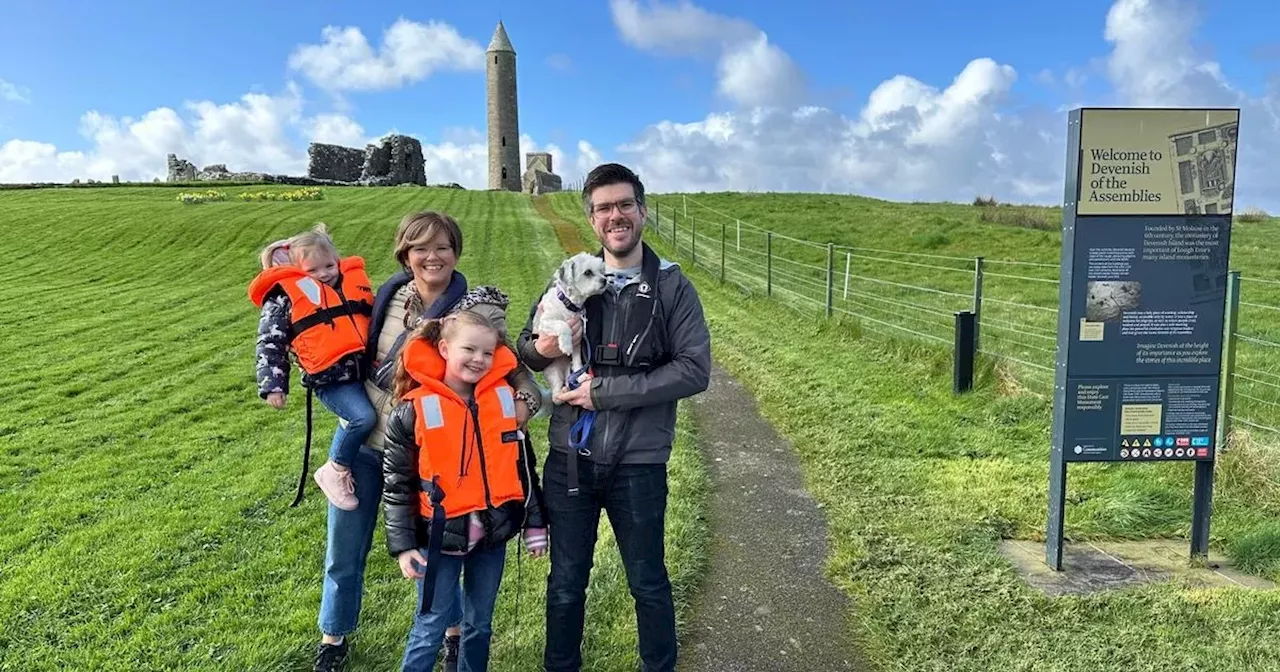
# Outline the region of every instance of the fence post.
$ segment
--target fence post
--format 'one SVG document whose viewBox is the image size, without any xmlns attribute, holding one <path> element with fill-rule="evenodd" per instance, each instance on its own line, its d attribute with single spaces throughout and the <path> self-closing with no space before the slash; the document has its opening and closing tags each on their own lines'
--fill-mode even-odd
<svg viewBox="0 0 1280 672">
<path fill-rule="evenodd" d="M 833 315 L 833 269 L 834 247 L 833 243 L 828 243 L 827 248 L 827 266 L 826 295 L 826 317 L 829 318 Z"/>
<path fill-rule="evenodd" d="M 1221 451 L 1229 439 L 1231 428 L 1231 414 L 1233 409 L 1234 393 L 1235 365 L 1237 342 L 1241 271 L 1231 271 L 1228 276 L 1226 317 L 1224 332 L 1224 342 L 1223 367 L 1218 429 L 1215 439 L 1215 451 Z"/>
<path fill-rule="evenodd" d="M 721 238 L 720 261 L 720 283 L 723 284 L 725 280 L 725 271 L 726 263 L 725 259 L 726 251 L 726 224 L 723 219 L 721 222 Z"/>
<path fill-rule="evenodd" d="M 691 264 L 695 269 L 697 264 L 696 257 L 696 218 L 688 218 L 691 231 Z"/>
<path fill-rule="evenodd" d="M 1190 555 L 1193 560 L 1206 560 L 1208 555 L 1214 471 L 1218 453 L 1222 451 L 1230 435 L 1230 417 L 1234 392 L 1235 361 L 1238 326 L 1238 315 L 1241 272 L 1231 271 L 1228 277 L 1226 318 L 1224 328 L 1224 355 L 1218 427 L 1215 440 L 1213 460 L 1197 460 L 1194 476 Z"/>
<path fill-rule="evenodd" d="M 851 252 L 846 252 L 846 263 L 844 283 L 843 296 L 844 300 L 848 300 L 851 265 Z"/>
<path fill-rule="evenodd" d="M 736 251 L 741 252 L 741 221 L 736 219 Z"/>
<path fill-rule="evenodd" d="M 677 223 L 677 218 L 673 208 L 671 219 L 672 219 L 672 229 L 671 240 L 674 254 L 678 256 L 679 250 L 678 246 Z"/>
<path fill-rule="evenodd" d="M 976 345 L 976 325 L 975 314 L 970 311 L 955 312 L 954 360 L 953 371 L 953 393 L 960 394 L 967 392 L 972 388 L 974 373 L 974 364 Z"/>
<path fill-rule="evenodd" d="M 688 218 L 687 209 L 687 197 L 682 194 L 683 215 L 686 219 Z"/>
<path fill-rule="evenodd" d="M 975 258 L 974 276 L 973 297 L 973 304 L 972 308 L 974 325 L 974 334 L 973 338 L 975 351 L 980 351 L 981 312 L 983 289 L 983 281 L 984 257 L 980 256 Z"/>
<path fill-rule="evenodd" d="M 772 293 L 772 230 L 766 233 L 766 259 L 767 277 L 766 296 L 771 297 Z"/>
</svg>

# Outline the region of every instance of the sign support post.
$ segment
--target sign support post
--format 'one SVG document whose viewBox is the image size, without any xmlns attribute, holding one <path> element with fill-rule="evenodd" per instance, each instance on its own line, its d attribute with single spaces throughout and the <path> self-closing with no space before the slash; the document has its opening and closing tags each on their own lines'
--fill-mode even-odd
<svg viewBox="0 0 1280 672">
<path fill-rule="evenodd" d="M 1057 355 L 1045 553 L 1047 566 L 1062 571 L 1068 463 L 1073 462 L 1195 461 L 1191 556 L 1207 554 L 1213 469 L 1217 454 L 1224 332 L 1229 292 L 1238 285 L 1228 279 L 1239 109 L 1081 108 L 1069 113 L 1062 233 Z"/>
</svg>

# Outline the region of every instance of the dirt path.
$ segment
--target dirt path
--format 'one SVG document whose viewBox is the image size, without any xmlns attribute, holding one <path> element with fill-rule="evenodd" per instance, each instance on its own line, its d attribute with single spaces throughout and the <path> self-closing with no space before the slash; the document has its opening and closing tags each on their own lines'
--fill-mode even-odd
<svg viewBox="0 0 1280 672">
<path fill-rule="evenodd" d="M 535 210 L 551 224 L 561 246 L 569 255 L 584 251 L 589 251 L 583 243 L 575 226 L 566 220 L 553 210 L 545 195 L 539 195 L 532 198 Z"/>
<path fill-rule="evenodd" d="M 796 454 L 759 413 L 753 398 L 740 384 L 719 367 L 714 367 L 710 389 L 691 400 L 699 435 L 699 445 L 706 455 L 712 482 L 710 500 L 711 556 L 708 573 L 701 585 L 690 632 L 681 650 L 681 669 L 701 672 L 869 670 L 847 632 L 846 622 L 849 606 L 843 594 L 824 578 L 822 564 L 827 552 L 825 516 L 804 487 Z"/>
</svg>

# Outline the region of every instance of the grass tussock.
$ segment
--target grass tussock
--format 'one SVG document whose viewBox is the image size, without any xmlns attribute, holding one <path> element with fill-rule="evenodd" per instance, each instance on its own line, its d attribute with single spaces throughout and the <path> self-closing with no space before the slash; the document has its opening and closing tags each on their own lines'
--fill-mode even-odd
<svg viewBox="0 0 1280 672">
<path fill-rule="evenodd" d="M 1254 207 L 1248 207 L 1241 213 L 1235 216 L 1235 221 L 1245 223 L 1259 223 L 1267 221 L 1270 217 L 1265 211 L 1260 208 Z"/>
<path fill-rule="evenodd" d="M 979 220 L 986 223 L 1030 229 L 1048 231 L 1057 229 L 1061 224 L 1049 219 L 1044 208 L 1035 208 L 1016 206 L 1010 207 L 983 208 L 979 214 Z"/>
</svg>

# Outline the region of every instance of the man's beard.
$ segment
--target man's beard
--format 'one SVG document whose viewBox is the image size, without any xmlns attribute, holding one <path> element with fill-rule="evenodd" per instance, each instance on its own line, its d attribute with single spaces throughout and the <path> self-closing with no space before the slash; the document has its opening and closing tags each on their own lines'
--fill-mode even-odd
<svg viewBox="0 0 1280 672">
<path fill-rule="evenodd" d="M 619 258 L 627 256 L 640 246 L 642 240 L 641 233 L 642 229 L 640 225 L 630 224 L 632 236 L 631 241 L 625 249 L 616 249 L 610 246 L 608 241 L 609 237 L 607 232 L 609 227 L 606 226 L 602 232 L 598 234 L 598 239 L 602 246 L 612 255 Z"/>
</svg>

